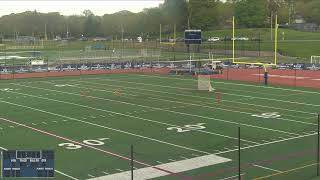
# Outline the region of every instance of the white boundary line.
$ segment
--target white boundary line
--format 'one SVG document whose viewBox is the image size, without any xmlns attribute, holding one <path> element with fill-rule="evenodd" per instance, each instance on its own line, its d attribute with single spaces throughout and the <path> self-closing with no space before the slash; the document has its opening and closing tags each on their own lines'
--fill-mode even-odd
<svg viewBox="0 0 320 180">
<path fill-rule="evenodd" d="M 2 118 L 0 116 L 0 120 L 8 122 L 24 128 L 31 129 L 32 131 L 47 135 L 48 136 L 74 143 L 97 151 L 111 156 L 116 157 L 123 160 L 130 161 L 131 159 L 122 155 L 121 155 L 111 152 L 110 151 L 98 148 L 91 145 L 85 144 L 68 138 L 55 134 L 39 129 L 29 126 L 25 124 L 19 123 L 8 119 Z M 154 166 L 151 165 L 137 160 L 133 160 L 133 162 L 134 162 L 141 165 L 149 167 L 158 171 L 162 171 L 166 173 L 168 174 L 166 175 L 174 174 L 172 171 L 164 169 L 160 167 Z M 213 154 L 211 154 L 211 156 L 223 159 L 227 159 L 226 158 L 220 157 Z"/>
<path fill-rule="evenodd" d="M 224 94 L 232 96 L 244 97 L 249 98 L 265 100 L 272 101 L 283 102 L 285 103 L 296 104 L 315 107 L 320 107 L 320 104 L 315 104 L 305 103 L 293 101 L 289 101 L 276 99 L 270 98 L 257 97 L 244 95 L 241 95 L 229 93 L 224 93 Z M 111 80 L 103 78 L 93 78 L 96 79 L 111 81 L 122 82 L 134 84 L 150 86 L 159 87 L 175 89 L 186 90 L 193 90 L 195 89 L 186 88 L 172 87 L 174 86 L 158 85 L 145 83 L 137 82 L 133 82 L 117 80 Z"/>
<path fill-rule="evenodd" d="M 221 179 L 218 180 L 226 180 L 239 177 L 239 175 L 235 175 L 233 176 L 228 177 Z M 240 173 L 240 176 L 246 175 L 244 174 L 246 173 L 242 173 L 241 175 Z"/>
<path fill-rule="evenodd" d="M 55 172 L 56 172 L 71 179 L 76 180 L 80 180 L 76 178 L 66 174 L 58 170 L 55 170 Z"/>
<path fill-rule="evenodd" d="M 134 134 L 111 128 L 97 124 L 84 121 L 76 119 L 76 118 L 69 117 L 62 115 L 46 111 L 39 109 L 34 108 L 26 106 L 0 100 L 0 102 L 7 103 L 5 104 L 10 104 L 15 106 L 22 107 L 29 109 L 47 114 L 50 114 L 56 116 L 61 117 L 72 120 L 80 122 L 94 126 L 115 131 L 120 132 L 127 134 L 133 135 Z M 296 139 L 300 139 L 306 137 L 317 135 L 317 133 L 314 133 L 310 134 L 297 136 L 290 138 L 273 141 L 256 145 L 247 146 L 245 147 L 241 147 L 241 150 L 250 149 L 255 147 L 259 147 L 277 143 L 284 142 Z M 220 154 L 224 154 L 232 152 L 238 151 L 238 147 L 237 149 L 228 150 L 226 151 L 221 151 L 213 154 L 219 155 Z M 146 139 L 153 139 L 151 138 L 147 138 L 143 136 L 139 135 L 134 135 L 138 137 L 140 137 Z M 205 154 L 211 154 L 206 152 Z M 158 141 L 157 139 L 156 143 Z"/>
<path fill-rule="evenodd" d="M 260 86 L 242 83 L 225 82 L 216 81 L 215 83 L 228 84 L 242 86 L 252 87 L 259 88 L 270 89 L 274 89 L 278 90 L 287 91 L 300 92 L 304 93 L 319 94 L 320 96 L 320 92 L 312 91 L 299 90 L 295 89 L 284 88 L 268 86 Z M 143 74 L 137 76 L 146 76 L 144 77 L 150 76 L 162 78 L 175 79 L 177 79 L 189 81 L 194 81 L 193 79 L 181 78 L 171 77 L 167 77 L 159 75 L 141 75 Z"/>
<path fill-rule="evenodd" d="M 242 150 L 249 149 L 256 147 L 264 146 L 267 145 L 274 144 L 282 142 L 284 142 L 292 140 L 299 139 L 311 136 L 317 135 L 317 133 L 314 133 L 310 134 L 302 135 L 298 136 L 285 139 L 278 140 L 276 141 L 272 141 L 260 144 L 261 145 L 253 145 L 239 148 Z M 222 154 L 238 151 L 238 147 L 237 149 L 227 150 L 227 151 L 215 153 L 216 155 L 221 154 Z"/>
<path fill-rule="evenodd" d="M 55 169 L 55 173 L 56 171 L 57 173 L 69 178 L 75 180 L 80 180 L 74 177 L 64 173 L 60 171 Z M 3 151 L 7 151 L 9 150 L 3 147 L 0 147 L 0 149 L 5 150 Z M 0 159 L 1 161 L 2 163 L 2 159 Z M 1 165 L 1 169 L 2 171 L 2 167 Z M 2 176 L 2 173 L 1 174 Z"/>
<path fill-rule="evenodd" d="M 171 92 L 164 91 L 160 91 L 148 89 L 141 88 L 135 87 L 134 88 L 127 86 L 114 85 L 112 84 L 98 83 L 90 82 L 82 80 L 83 81 L 75 80 L 70 80 L 68 81 L 72 81 L 84 83 L 101 85 L 108 86 L 116 87 L 120 87 L 124 89 L 132 89 L 136 90 L 136 89 L 144 91 L 148 91 L 157 93 L 168 94 L 179 96 L 191 97 L 203 99 L 211 100 L 210 98 L 199 96 L 185 94 L 181 93 L 179 94 Z M 293 112 L 297 112 L 307 114 L 314 115 L 318 115 L 315 113 L 307 112 L 303 111 L 287 109 L 279 107 L 263 106 L 265 105 L 254 104 L 242 102 L 229 100 L 222 99 L 222 101 L 235 103 L 247 105 L 252 106 L 258 106 L 260 107 L 274 109 L 279 110 L 279 109 L 281 110 Z M 108 81 L 112 81 L 107 79 L 106 79 Z M 48 82 L 43 82 L 46 83 L 50 83 Z"/>
<path fill-rule="evenodd" d="M 143 118 L 136 116 L 134 116 L 127 114 L 120 113 L 103 109 L 96 108 L 80 104 L 72 103 L 73 102 L 64 101 L 48 98 L 43 97 L 39 97 L 34 95 L 27 94 L 15 92 L 11 91 L 7 93 L 11 93 L 23 95 L 31 97 L 53 101 L 59 102 L 61 103 L 73 105 L 99 111 L 102 111 L 114 114 L 128 117 L 151 122 L 168 126 L 178 126 L 180 125 L 176 125 L 159 121 L 155 121 L 150 119 Z M 189 114 L 165 109 L 157 108 L 152 108 L 159 110 L 179 114 L 196 117 L 207 119 L 215 120 L 217 121 L 228 122 L 232 124 L 236 124 L 239 125 L 239 123 L 238 123 L 231 121 L 222 120 L 203 116 Z M 93 98 L 103 100 L 111 101 L 125 104 L 135 106 L 140 106 L 146 108 L 151 108 L 151 107 L 135 104 L 120 101 L 102 98 L 91 96 L 86 96 Z M 241 125 L 251 127 L 268 130 L 271 131 L 279 131 L 279 132 L 293 135 L 297 135 L 299 134 L 277 130 L 266 128 L 240 123 L 240 126 Z M 237 140 L 238 138 L 220 134 L 206 131 L 198 130 L 194 130 L 197 131 L 223 137 L 231 139 Z M 80 96 L 79 94 L 60 91 L 34 87 L 26 86 L 27 87 L 44 90 L 57 92 L 59 93 Z M 247 140 L 242 139 L 242 141 L 248 142 L 256 144 L 260 144 L 258 143 L 253 141 Z M 21 85 L 19 86 L 23 86 L 25 85 Z"/>
<path fill-rule="evenodd" d="M 107 129 L 129 135 L 134 136 L 145 139 L 160 143 L 176 147 L 183 149 L 190 150 L 190 151 L 199 152 L 205 154 L 211 154 L 211 153 L 190 148 L 163 141 L 136 134 L 113 128 L 85 121 L 83 121 L 79 119 L 70 117 L 55 113 L 39 109 L 27 106 L 14 103 L 1 100 L 0 101 L 0 102 L 24 108 L 29 109 L 47 114 L 48 114 L 64 118 L 79 122 L 102 128 Z"/>
<path fill-rule="evenodd" d="M 250 115 L 251 117 L 252 113 L 245 112 L 243 111 L 231 110 L 222 108 L 215 106 L 214 107 L 197 104 L 185 102 L 179 101 L 174 101 L 162 98 L 164 96 L 153 95 L 155 94 L 149 94 L 148 98 L 157 100 L 162 101 L 173 102 L 182 104 L 195 106 L 212 109 L 218 109 L 220 110 L 233 112 L 243 114 Z M 293 122 L 302 124 L 315 125 L 315 126 L 318 124 L 314 123 L 312 123 L 301 121 L 293 120 L 291 119 L 281 118 L 277 117 L 279 118 L 275 118 L 273 119 L 277 119 L 285 121 Z M 97 91 L 111 92 L 113 92 L 108 90 L 102 89 L 98 89 L 86 86 L 82 86 L 78 84 L 73 84 L 74 86 L 72 87 L 81 88 L 85 88 Z M 137 96 L 136 95 L 135 92 L 130 95 Z M 155 98 L 151 96 L 162 97 L 160 98 Z M 142 94 L 146 95 L 146 93 L 139 93 L 137 94 Z M 147 107 L 153 108 L 155 108 L 151 106 L 149 106 Z M 127 93 L 122 93 L 125 94 Z M 176 98 L 171 98 L 174 99 Z M 104 83 L 103 85 L 105 85 Z M 135 95 L 133 95 L 134 93 Z M 106 99 L 105 97 L 104 99 Z M 203 103 L 202 101 L 201 103 Z"/>
<path fill-rule="evenodd" d="M 157 108 L 153 108 L 155 109 L 173 113 L 183 115 L 200 118 L 204 119 L 208 119 L 227 123 L 256 128 L 259 129 L 287 134 L 294 135 L 300 135 L 298 134 L 285 131 L 268 128 L 242 123 L 231 121 L 215 118 L 186 113 L 180 112 L 165 109 Z M 7 92 L 9 93 L 13 93 L 28 96 L 54 101 L 75 105 L 97 110 L 108 112 L 116 114 L 130 117 L 152 122 L 159 123 L 161 123 L 160 122 L 134 116 L 129 115 L 106 110 L 95 108 L 79 104 L 63 101 L 48 98 L 40 97 L 33 95 L 32 95 L 21 93 L 10 91 Z M 78 94 L 72 93 L 42 88 L 28 86 L 24 85 L 16 84 L 15 85 L 27 87 L 31 88 L 44 90 L 58 92 L 63 94 L 67 94 L 81 96 Z M 149 107 L 131 103 L 114 100 L 102 98 L 95 97 L 91 96 L 86 96 L 89 97 L 98 99 L 111 101 L 135 106 L 140 106 L 146 108 L 151 108 Z"/>
<path fill-rule="evenodd" d="M 283 172 L 275 169 L 274 169 L 263 166 L 255 164 L 252 164 L 252 166 L 264 169 L 269 170 L 275 172 L 280 173 Z"/>
<path fill-rule="evenodd" d="M 279 109 L 292 112 L 296 112 L 308 114 L 313 115 L 317 115 L 317 113 L 308 112 L 304 111 L 294 110 L 278 107 L 273 107 L 256 104 L 247 103 L 243 102 L 234 101 L 230 100 L 222 100 L 222 101 L 248 105 L 274 109 Z M 202 99 L 207 99 L 209 98 L 198 96 L 184 94 L 180 94 L 168 92 L 159 91 L 148 89 L 142 89 L 137 87 L 133 88 L 127 86 L 111 85 L 107 84 L 110 86 L 113 86 L 131 89 L 140 89 L 146 91 L 161 93 L 177 95 L 189 97 L 194 97 Z M 56 79 L 51 81 L 75 81 L 82 82 L 91 83 L 93 82 L 74 80 L 76 79 Z M 116 82 L 118 81 L 104 78 L 82 78 L 82 77 L 79 79 L 84 80 L 89 80 L 94 79 L 110 81 L 116 81 Z M 169 77 L 158 76 L 154 76 L 154 77 L 167 78 L 172 79 L 176 79 L 192 81 L 192 79 L 173 78 Z M 38 80 L 40 81 L 31 81 L 34 82 L 42 82 L 47 83 L 49 82 L 42 80 Z M 240 85 L 245 85 L 246 87 L 246 84 L 237 84 Z M 145 75 L 139 75 L 142 76 L 147 76 Z M 23 82 L 21 83 L 25 83 L 27 82 Z M 255 87 L 259 87 L 261 86 L 257 86 Z M 95 83 L 98 84 L 100 83 Z M 250 86 L 252 85 L 247 85 Z M 131 79 L 133 79 L 132 77 Z M 254 86 L 253 84 L 252 86 Z M 288 90 L 290 90 L 289 88 Z"/>
</svg>

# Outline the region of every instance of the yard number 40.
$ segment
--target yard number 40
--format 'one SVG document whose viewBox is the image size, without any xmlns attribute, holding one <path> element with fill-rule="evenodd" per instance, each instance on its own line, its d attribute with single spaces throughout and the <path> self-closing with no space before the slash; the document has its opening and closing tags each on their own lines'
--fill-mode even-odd
<svg viewBox="0 0 320 180">
<path fill-rule="evenodd" d="M 254 117 L 266 118 L 267 119 L 272 118 L 276 118 L 281 117 L 280 113 L 279 115 L 278 112 L 271 112 L 267 113 L 257 114 L 250 115 Z"/>
<path fill-rule="evenodd" d="M 84 144 L 92 146 L 100 146 L 106 144 L 102 141 L 105 140 L 110 139 L 108 138 L 99 138 L 101 139 L 93 140 L 95 139 L 84 140 L 82 141 L 83 143 Z M 82 145 L 78 144 L 70 143 L 62 143 L 57 146 L 63 147 L 67 148 L 65 149 L 73 150 L 82 148 Z"/>
<path fill-rule="evenodd" d="M 178 127 L 170 127 L 166 129 L 169 130 L 175 130 L 180 133 L 186 132 L 194 130 L 199 130 L 207 128 L 204 126 L 202 126 L 206 123 L 199 123 L 197 124 L 189 125 L 185 125 L 180 127 L 176 126 Z"/>
</svg>

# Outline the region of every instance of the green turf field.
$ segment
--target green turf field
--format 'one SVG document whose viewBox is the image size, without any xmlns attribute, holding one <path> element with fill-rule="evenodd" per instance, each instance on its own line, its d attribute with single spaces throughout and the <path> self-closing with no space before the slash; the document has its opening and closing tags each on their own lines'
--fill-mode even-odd
<svg viewBox="0 0 320 180">
<path fill-rule="evenodd" d="M 196 90 L 197 80 L 187 76 L 176 76 L 133 74 L 115 74 L 110 75 L 30 79 L 6 81 L 0 81 L 0 148 L 4 150 L 9 149 L 22 149 L 27 150 L 54 149 L 56 159 L 56 179 L 84 179 L 101 177 L 115 179 L 116 175 L 130 170 L 130 145 L 134 146 L 135 169 L 144 175 L 148 172 L 154 172 L 154 179 L 236 179 L 238 172 L 238 127 L 240 127 L 241 145 L 241 174 L 244 179 L 287 179 L 294 180 L 316 178 L 317 122 L 317 115 L 320 105 L 320 91 L 315 89 L 305 89 L 282 87 L 267 87 L 237 82 L 212 80 L 215 92 L 200 92 Z M 146 170 L 148 166 L 157 166 L 161 168 Z M 216 100 L 217 96 L 221 96 L 221 103 Z"/>
</svg>

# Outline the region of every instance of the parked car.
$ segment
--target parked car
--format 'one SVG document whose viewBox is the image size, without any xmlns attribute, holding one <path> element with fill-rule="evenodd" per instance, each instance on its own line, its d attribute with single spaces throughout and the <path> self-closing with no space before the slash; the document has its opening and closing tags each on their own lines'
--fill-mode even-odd
<svg viewBox="0 0 320 180">
<path fill-rule="evenodd" d="M 240 41 L 247 41 L 250 39 L 247 37 L 233 37 L 235 38 L 231 38 L 231 40 Z"/>
<path fill-rule="evenodd" d="M 306 67 L 306 69 L 314 71 L 320 70 L 320 67 L 314 64 L 313 64 L 310 66 Z"/>
<path fill-rule="evenodd" d="M 79 38 L 79 41 L 88 41 L 88 38 L 83 36 Z"/>
<path fill-rule="evenodd" d="M 54 39 L 54 41 L 59 41 L 63 39 L 59 36 L 56 36 Z"/>
<path fill-rule="evenodd" d="M 108 39 L 101 37 L 96 37 L 92 40 L 95 41 L 106 41 Z"/>
<path fill-rule="evenodd" d="M 143 38 L 139 36 L 138 38 L 137 36 L 137 40 L 140 44 L 141 42 L 142 44 Z"/>
</svg>

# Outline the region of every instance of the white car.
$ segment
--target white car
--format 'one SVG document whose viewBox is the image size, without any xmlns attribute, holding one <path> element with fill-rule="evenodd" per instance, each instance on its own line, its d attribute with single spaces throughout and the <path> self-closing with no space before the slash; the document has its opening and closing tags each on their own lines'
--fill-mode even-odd
<svg viewBox="0 0 320 180">
<path fill-rule="evenodd" d="M 208 42 L 213 42 L 220 41 L 220 38 L 218 37 L 212 37 L 208 39 Z"/>
<path fill-rule="evenodd" d="M 137 37 L 137 41 L 140 43 L 142 43 L 143 39 L 142 37 Z"/>
<path fill-rule="evenodd" d="M 307 69 L 315 71 L 320 70 L 320 68 L 313 64 L 311 67 L 307 67 Z"/>
<path fill-rule="evenodd" d="M 240 41 L 247 41 L 250 39 L 247 37 L 234 37 L 236 38 L 232 38 L 231 40 Z"/>
</svg>

